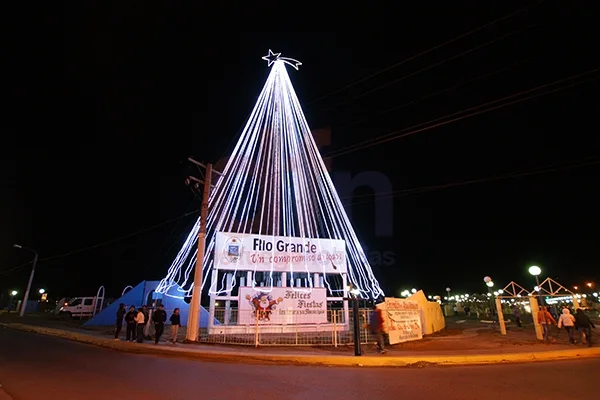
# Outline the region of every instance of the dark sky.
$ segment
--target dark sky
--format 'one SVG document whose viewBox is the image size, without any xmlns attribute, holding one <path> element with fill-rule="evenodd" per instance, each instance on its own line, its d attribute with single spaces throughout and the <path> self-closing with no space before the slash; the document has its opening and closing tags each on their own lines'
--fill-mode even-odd
<svg viewBox="0 0 600 400">
<path fill-rule="evenodd" d="M 269 48 L 304 62 L 299 71 L 288 69 L 311 128 L 331 127 L 331 144 L 321 149 L 324 155 L 384 135 L 436 119 L 598 68 L 595 63 L 594 20 L 586 2 L 537 2 L 506 2 L 492 6 L 478 2 L 393 9 L 326 10 L 210 10 L 173 5 L 144 5 L 140 2 L 116 2 L 112 6 L 74 5 L 58 15 L 38 13 L 19 20 L 10 51 L 9 114 L 3 129 L 0 250 L 0 290 L 23 289 L 30 269 L 18 267 L 29 260 L 30 254 L 11 248 L 14 242 L 37 249 L 42 260 L 34 284 L 58 295 L 91 295 L 103 284 L 110 295 L 118 295 L 125 285 L 161 278 L 195 218 L 191 216 L 116 241 L 122 237 L 199 208 L 199 202 L 182 182 L 188 173 L 187 156 L 214 163 L 229 154 L 269 72 L 262 58 Z M 558 171 L 429 190 L 393 198 L 393 232 L 378 236 L 374 219 L 376 203 L 367 188 L 358 189 L 350 201 L 357 234 L 370 252 L 393 253 L 394 261 L 373 266 L 387 293 L 417 287 L 440 294 L 447 285 L 458 291 L 484 290 L 482 277 L 489 274 L 500 286 L 513 280 L 532 287 L 525 268 L 533 263 L 568 286 L 590 280 L 600 283 L 598 163 L 565 170 L 564 166 L 600 161 L 597 119 L 599 109 L 597 71 L 512 98 L 538 97 L 332 158 L 334 176 L 377 171 L 391 181 L 392 191 L 437 186 L 557 166 Z M 451 40 L 513 12 L 511 16 L 457 40 Z M 326 32 L 300 32 L 309 29 L 330 29 Z M 530 9 L 513 13 L 528 4 Z"/>
</svg>

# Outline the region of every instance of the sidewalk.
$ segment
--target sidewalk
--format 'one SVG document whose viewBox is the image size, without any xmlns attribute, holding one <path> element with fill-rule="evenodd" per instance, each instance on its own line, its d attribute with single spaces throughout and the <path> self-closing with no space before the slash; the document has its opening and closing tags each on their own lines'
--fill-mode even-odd
<svg viewBox="0 0 600 400">
<path fill-rule="evenodd" d="M 428 340 L 427 348 L 422 347 L 426 341 L 410 342 L 418 345 L 413 348 L 396 347 L 383 356 L 375 352 L 373 346 L 363 346 L 364 355 L 360 357 L 353 356 L 352 347 L 326 347 L 320 348 L 306 347 L 292 348 L 270 347 L 241 347 L 200 344 L 141 344 L 116 341 L 102 332 L 86 331 L 67 328 L 61 329 L 17 323 L 0 323 L 3 327 L 63 338 L 126 352 L 184 357 L 207 361 L 218 361 L 242 363 L 284 364 L 340 366 L 405 367 L 431 365 L 474 365 L 519 362 L 548 361 L 600 357 L 600 347 L 589 348 L 580 346 L 546 345 L 538 343 L 502 346 L 485 338 L 486 332 L 477 333 L 472 330 L 467 330 L 462 334 L 446 340 Z M 456 345 L 462 342 L 474 344 L 478 342 L 489 342 L 490 346 L 466 349 Z M 484 335 L 484 340 L 473 340 L 474 334 L 478 336 Z M 446 343 L 442 346 L 438 345 L 430 346 L 433 342 Z M 466 334 L 466 338 L 458 338 Z"/>
</svg>

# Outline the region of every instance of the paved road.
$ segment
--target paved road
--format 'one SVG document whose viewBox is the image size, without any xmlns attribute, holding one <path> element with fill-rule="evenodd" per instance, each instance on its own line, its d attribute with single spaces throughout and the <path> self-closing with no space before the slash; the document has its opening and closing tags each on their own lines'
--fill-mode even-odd
<svg viewBox="0 0 600 400">
<path fill-rule="evenodd" d="M 557 399 L 592 398 L 600 369 L 600 359 L 582 361 L 491 366 L 406 369 L 377 369 L 250 365 L 231 363 L 210 363 L 184 359 L 128 354 L 54 338 L 0 328 L 0 399 L 5 400 L 2 391 L 14 400 L 54 399 L 67 400 L 125 400 L 262 399 L 284 400 L 303 399 L 361 399 L 380 400 L 404 398 L 423 399 L 465 400 L 487 398 L 490 393 L 493 398 L 505 397 L 515 400 L 537 398 L 542 390 L 545 400 Z"/>
</svg>

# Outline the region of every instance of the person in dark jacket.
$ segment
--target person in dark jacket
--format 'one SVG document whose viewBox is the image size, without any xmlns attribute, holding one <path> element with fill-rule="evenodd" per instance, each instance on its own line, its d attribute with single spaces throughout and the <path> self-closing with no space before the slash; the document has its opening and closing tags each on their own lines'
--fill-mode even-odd
<svg viewBox="0 0 600 400">
<path fill-rule="evenodd" d="M 167 315 L 162 304 L 158 305 L 158 310 L 155 311 L 152 317 L 155 327 L 155 344 L 158 344 L 163 333 L 166 320 L 167 320 Z"/>
<path fill-rule="evenodd" d="M 522 327 L 521 318 L 521 313 L 519 308 L 517 305 L 513 305 L 513 314 L 515 318 L 515 321 L 518 327 Z"/>
<path fill-rule="evenodd" d="M 120 333 L 122 329 L 123 320 L 126 313 L 126 311 L 125 304 L 121 303 L 118 310 L 117 309 L 116 318 L 116 324 L 114 340 L 119 340 L 118 338 Z"/>
<path fill-rule="evenodd" d="M 371 331 L 375 336 L 377 341 L 376 345 L 378 350 L 381 354 L 385 354 L 384 329 L 384 322 L 382 313 L 381 309 L 375 307 L 371 314 L 370 321 L 370 325 Z"/>
<path fill-rule="evenodd" d="M 578 308 L 575 317 L 575 327 L 580 333 L 582 337 L 581 339 L 584 344 L 586 339 L 588 346 L 591 347 L 592 345 L 592 337 L 591 328 L 595 328 L 595 326 L 589 317 L 585 313 L 581 308 Z"/>
<path fill-rule="evenodd" d="M 129 309 L 129 311 L 125 314 L 126 330 L 126 341 L 131 342 L 136 341 L 136 323 L 135 318 L 137 313 L 133 304 Z"/>
<path fill-rule="evenodd" d="M 179 327 L 181 326 L 180 317 L 180 310 L 179 308 L 175 308 L 170 318 L 171 326 L 171 338 L 174 345 L 176 343 Z"/>
</svg>

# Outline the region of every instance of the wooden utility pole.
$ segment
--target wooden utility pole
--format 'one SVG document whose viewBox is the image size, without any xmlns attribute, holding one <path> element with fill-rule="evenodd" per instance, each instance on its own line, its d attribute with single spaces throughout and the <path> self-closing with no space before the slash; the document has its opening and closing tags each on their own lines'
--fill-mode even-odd
<svg viewBox="0 0 600 400">
<path fill-rule="evenodd" d="M 194 178 L 189 178 L 198 182 L 203 183 L 204 187 L 201 207 L 200 228 L 198 234 L 198 246 L 197 257 L 194 276 L 194 281 L 191 301 L 189 310 L 187 327 L 186 332 L 186 341 L 198 341 L 198 336 L 200 321 L 201 299 L 202 291 L 203 269 L 203 262 L 205 250 L 205 241 L 207 225 L 208 204 L 211 186 L 212 168 L 212 164 L 203 165 L 189 157 L 189 161 L 199 166 L 204 167 L 206 171 L 204 181 Z"/>
</svg>

